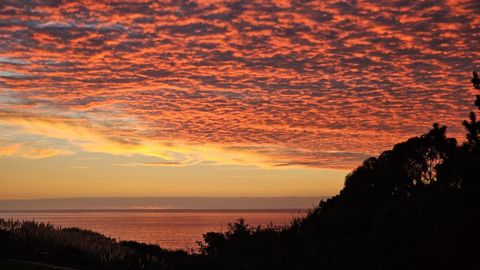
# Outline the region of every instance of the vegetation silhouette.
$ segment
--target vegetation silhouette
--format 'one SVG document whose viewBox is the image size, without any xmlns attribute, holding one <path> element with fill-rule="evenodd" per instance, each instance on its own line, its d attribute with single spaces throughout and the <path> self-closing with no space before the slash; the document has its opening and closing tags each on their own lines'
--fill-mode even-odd
<svg viewBox="0 0 480 270">
<path fill-rule="evenodd" d="M 447 128 L 436 123 L 429 132 L 396 145 L 378 156 L 369 158 L 347 176 L 344 187 L 338 195 L 323 201 L 305 217 L 292 220 L 291 225 L 280 227 L 251 227 L 241 219 L 229 226 L 227 231 L 222 233 L 210 232 L 206 233 L 197 253 L 191 254 L 181 251 L 168 251 L 156 246 L 131 241 L 119 242 L 91 231 L 55 228 L 48 224 L 0 220 L 0 257 L 22 259 L 52 263 L 83 269 L 299 269 L 473 269 L 478 268 L 477 255 L 480 251 L 480 126 L 475 112 L 471 112 L 469 120 L 462 122 L 467 131 L 465 142 L 461 144 L 446 135 Z M 480 96 L 476 96 L 475 104 L 480 111 Z M 472 82 L 475 88 L 478 77 L 475 72 Z"/>
<path fill-rule="evenodd" d="M 65 228 L 55 227 L 50 224 L 40 223 L 33 221 L 17 221 L 0 219 L 0 269 L 5 269 L 1 259 L 11 259 L 31 261 L 71 267 L 75 269 L 175 269 L 193 269 L 191 265 L 195 265 L 197 269 L 208 269 L 211 265 L 215 270 L 224 268 L 205 256 L 193 254 L 180 250 L 175 251 L 163 249 L 158 246 L 132 241 L 118 241 L 95 232 L 76 228 Z"/>
<path fill-rule="evenodd" d="M 480 89 L 480 79 L 477 72 L 475 71 L 473 71 L 473 76 L 472 80 L 471 80 L 474 86 L 474 88 L 479 89 Z"/>
<path fill-rule="evenodd" d="M 200 248 L 203 254 L 226 260 L 239 269 L 428 269 L 474 269 L 478 267 L 476 256 L 480 250 L 480 125 L 475 113 L 471 111 L 469 120 L 463 123 L 467 131 L 465 143 L 459 145 L 455 139 L 446 137 L 446 127 L 435 123 L 429 132 L 396 145 L 378 156 L 370 158 L 346 177 L 344 188 L 335 196 L 322 202 L 303 219 L 294 220 L 290 226 L 283 228 L 251 228 L 242 221 L 232 225 L 226 233 L 208 233 L 204 235 L 205 244 Z M 478 76 L 474 73 L 473 84 L 477 88 Z M 474 104 L 480 109 L 480 95 Z"/>
</svg>

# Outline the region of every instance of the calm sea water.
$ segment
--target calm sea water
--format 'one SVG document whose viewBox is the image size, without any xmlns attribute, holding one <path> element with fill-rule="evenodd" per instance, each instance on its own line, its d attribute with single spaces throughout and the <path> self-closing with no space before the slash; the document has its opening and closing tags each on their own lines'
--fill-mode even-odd
<svg viewBox="0 0 480 270">
<path fill-rule="evenodd" d="M 119 240 L 132 240 L 159 245 L 164 248 L 189 250 L 198 247 L 195 241 L 201 241 L 204 233 L 211 231 L 221 232 L 227 229 L 228 224 L 233 222 L 240 218 L 244 218 L 248 224 L 253 226 L 274 224 L 275 225 L 284 225 L 289 223 L 292 218 L 304 215 L 306 211 L 300 210 L 183 210 L 96 210 L 92 211 L 82 210 L 74 210 L 72 211 L 56 211 L 0 212 L 0 218 L 27 220 L 35 220 L 41 222 L 48 222 L 61 227 L 77 227 L 95 231 Z"/>
</svg>

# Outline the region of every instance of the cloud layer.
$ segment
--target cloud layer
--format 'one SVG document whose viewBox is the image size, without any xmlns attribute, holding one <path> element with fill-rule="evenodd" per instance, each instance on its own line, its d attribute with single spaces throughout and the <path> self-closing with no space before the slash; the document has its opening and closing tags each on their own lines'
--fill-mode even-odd
<svg viewBox="0 0 480 270">
<path fill-rule="evenodd" d="M 480 4 L 477 0 L 413 1 L 320 1 L 56 1 L 3 0 L 0 10 L 0 124 L 18 127 L 33 134 L 67 140 L 83 150 L 118 153 L 138 152 L 148 155 L 157 155 L 165 160 L 145 166 L 165 166 L 212 160 L 220 162 L 226 160 L 215 156 L 229 154 L 228 163 L 260 163 L 278 167 L 295 166 L 330 168 L 353 168 L 367 156 L 375 154 L 401 140 L 428 130 L 433 120 L 450 125 L 453 135 L 462 136 L 460 122 L 471 108 L 473 91 L 468 83 L 470 73 L 480 62 Z M 32 150 L 39 156 L 74 151 L 60 148 L 53 143 L 41 150 L 35 145 L 22 152 L 25 157 Z M 19 152 L 25 141 L 0 137 L 4 142 L 0 154 Z"/>
</svg>

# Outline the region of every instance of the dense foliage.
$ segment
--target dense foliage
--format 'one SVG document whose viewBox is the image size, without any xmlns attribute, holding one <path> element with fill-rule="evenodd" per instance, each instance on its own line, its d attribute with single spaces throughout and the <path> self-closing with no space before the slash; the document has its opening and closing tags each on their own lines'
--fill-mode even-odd
<svg viewBox="0 0 480 270">
<path fill-rule="evenodd" d="M 446 137 L 446 127 L 435 124 L 430 132 L 395 145 L 392 150 L 386 151 L 379 156 L 370 158 L 346 177 L 345 185 L 339 194 L 321 203 L 306 218 L 294 221 L 288 228 L 250 228 L 242 222 L 232 225 L 227 233 L 205 233 L 202 252 L 207 255 L 229 261 L 232 268 L 243 269 L 441 269 L 478 269 L 476 254 L 480 252 L 480 123 L 472 111 L 469 121 L 463 123 L 467 131 L 467 141 L 460 146 L 455 139 Z M 480 95 L 474 104 L 480 109 Z"/>
<path fill-rule="evenodd" d="M 477 256 L 480 250 L 480 123 L 472 111 L 469 120 L 463 123 L 467 131 L 466 141 L 462 144 L 446 136 L 446 127 L 434 124 L 432 130 L 425 134 L 400 143 L 377 157 L 370 158 L 346 177 L 345 186 L 338 195 L 322 202 L 304 218 L 293 220 L 289 227 L 251 227 L 242 220 L 230 225 L 228 231 L 223 233 L 208 232 L 204 236 L 204 243 L 200 245 L 200 254 L 190 254 L 163 250 L 157 246 L 131 242 L 119 242 L 96 233 L 77 229 L 56 229 L 49 225 L 27 222 L 0 221 L 0 255 L 6 257 L 56 263 L 85 269 L 310 269 L 478 269 Z M 474 104 L 480 109 L 480 95 Z"/>
</svg>

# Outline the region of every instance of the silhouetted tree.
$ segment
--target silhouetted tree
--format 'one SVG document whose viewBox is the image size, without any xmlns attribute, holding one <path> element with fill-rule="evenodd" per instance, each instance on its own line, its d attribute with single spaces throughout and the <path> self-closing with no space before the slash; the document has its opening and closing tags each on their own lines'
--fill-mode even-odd
<svg viewBox="0 0 480 270">
<path fill-rule="evenodd" d="M 469 121 L 464 121 L 463 124 L 467 130 L 467 142 L 464 146 L 470 151 L 479 151 L 480 149 L 480 121 L 478 121 L 475 112 L 470 112 Z M 477 95 L 477 99 L 475 103 L 480 109 L 480 96 Z"/>
<path fill-rule="evenodd" d="M 476 152 L 480 151 L 480 123 L 477 119 L 475 112 L 470 112 L 469 121 L 464 121 L 463 124 L 467 130 L 467 142 L 464 146 L 470 151 L 476 151 Z M 476 89 L 480 89 L 480 79 L 478 76 L 477 72 L 474 71 L 472 81 L 473 85 Z M 478 94 L 476 97 L 475 105 L 480 109 L 480 97 Z"/>
<path fill-rule="evenodd" d="M 477 72 L 475 71 L 473 71 L 473 77 L 471 81 L 473 84 L 474 88 L 479 89 L 480 89 L 480 79 Z"/>
<path fill-rule="evenodd" d="M 242 221 L 230 227 L 226 233 L 205 233 L 204 254 L 229 262 L 231 266 L 241 269 L 447 269 L 468 269 L 478 267 L 475 254 L 480 253 L 480 190 L 478 181 L 480 176 L 479 141 L 480 125 L 473 112 L 469 122 L 464 122 L 467 132 L 467 141 L 460 147 L 454 138 L 448 138 L 446 134 L 447 128 L 436 123 L 428 133 L 398 144 L 376 157 L 371 157 L 346 177 L 345 185 L 339 194 L 322 202 L 306 217 L 281 230 L 249 229 Z M 478 75 L 471 80 L 477 88 Z M 477 96 L 476 105 L 480 107 L 480 97 Z"/>
<path fill-rule="evenodd" d="M 370 203 L 375 203 L 396 196 L 409 196 L 417 189 L 427 184 L 431 184 L 437 180 L 437 168 L 449 155 L 457 146 L 456 140 L 451 138 L 446 138 L 446 126 L 441 126 L 435 122 L 431 131 L 419 137 L 412 138 L 405 142 L 395 145 L 393 149 L 382 153 L 378 158 L 370 158 L 365 161 L 364 164 L 347 176 L 344 189 L 341 191 L 340 195 L 355 203 L 365 202 Z"/>
</svg>

